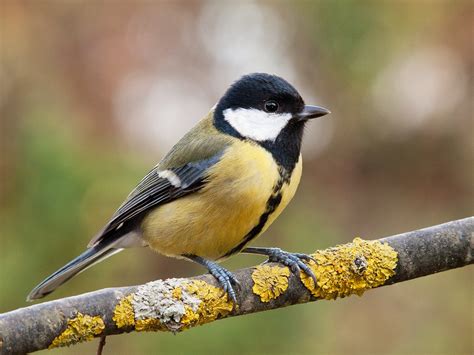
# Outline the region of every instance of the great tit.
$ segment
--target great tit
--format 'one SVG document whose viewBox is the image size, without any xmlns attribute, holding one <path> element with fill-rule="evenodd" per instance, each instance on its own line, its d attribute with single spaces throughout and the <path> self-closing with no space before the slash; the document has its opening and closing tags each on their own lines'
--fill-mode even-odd
<svg viewBox="0 0 474 355">
<path fill-rule="evenodd" d="M 86 251 L 51 275 L 32 290 L 27 299 L 31 300 L 44 297 L 86 268 L 126 248 L 138 246 L 149 247 L 160 254 L 189 260 L 205 266 L 233 301 L 237 302 L 235 287 L 238 283 L 233 274 L 217 263 L 239 252 L 267 255 L 269 261 L 282 263 L 295 272 L 302 270 L 316 281 L 314 274 L 304 262 L 310 259 L 309 255 L 286 252 L 278 248 L 246 247 L 250 242 L 263 233 L 280 214 L 295 194 L 302 172 L 302 158 L 300 152 L 304 127 L 308 120 L 331 113 L 323 107 L 306 105 L 297 90 L 285 80 L 277 76 L 263 73 L 255 73 L 244 76 L 230 86 L 224 95 L 205 117 L 197 123 L 141 181 L 100 232 L 91 240 Z"/>
</svg>

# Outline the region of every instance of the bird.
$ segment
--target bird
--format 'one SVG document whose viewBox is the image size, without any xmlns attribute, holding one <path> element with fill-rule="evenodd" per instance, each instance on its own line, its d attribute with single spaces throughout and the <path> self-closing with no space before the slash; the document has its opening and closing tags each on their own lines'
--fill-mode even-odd
<svg viewBox="0 0 474 355">
<path fill-rule="evenodd" d="M 307 262 L 312 258 L 307 254 L 287 252 L 279 248 L 249 247 L 249 243 L 266 231 L 294 196 L 302 174 L 301 146 L 305 125 L 309 120 L 329 114 L 329 110 L 320 106 L 306 105 L 298 91 L 282 77 L 266 73 L 251 73 L 243 76 L 232 84 L 209 113 L 178 141 L 164 157 L 136 186 L 103 228 L 90 242 L 84 252 L 48 277 L 33 289 L 27 297 L 28 301 L 42 298 L 85 269 L 127 248 L 134 247 L 147 247 L 165 256 L 188 260 L 204 266 L 231 300 L 236 304 L 239 282 L 232 273 L 218 263 L 237 253 L 265 254 L 267 261 L 281 263 L 296 273 L 302 271 L 317 281 Z"/>
</svg>

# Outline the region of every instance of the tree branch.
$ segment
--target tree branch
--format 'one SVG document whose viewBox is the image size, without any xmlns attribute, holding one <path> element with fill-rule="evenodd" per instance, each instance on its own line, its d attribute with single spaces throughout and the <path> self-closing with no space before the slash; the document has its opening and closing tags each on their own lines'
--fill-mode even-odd
<svg viewBox="0 0 474 355">
<path fill-rule="evenodd" d="M 141 286 L 111 288 L 31 306 L 0 315 L 0 353 L 5 354 L 30 352 L 42 349 L 68 345 L 98 337 L 134 331 L 162 330 L 175 332 L 223 318 L 257 312 L 320 299 L 332 299 L 362 293 L 371 288 L 392 284 L 443 271 L 473 264 L 474 229 L 474 216 L 448 223 L 373 241 L 367 241 L 357 238 L 351 243 L 316 252 L 313 256 L 316 261 L 310 264 L 319 282 L 315 288 L 312 279 L 302 274 L 294 275 L 285 267 L 272 263 L 236 271 L 235 275 L 241 285 L 238 291 L 239 307 L 229 303 L 211 275 L 203 275 L 196 278 L 159 280 Z"/>
</svg>

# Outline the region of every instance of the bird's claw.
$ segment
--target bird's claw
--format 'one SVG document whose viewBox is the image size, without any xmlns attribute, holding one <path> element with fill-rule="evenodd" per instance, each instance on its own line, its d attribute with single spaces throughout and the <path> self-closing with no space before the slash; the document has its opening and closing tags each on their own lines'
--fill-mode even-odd
<svg viewBox="0 0 474 355">
<path fill-rule="evenodd" d="M 315 285 L 317 285 L 317 281 L 316 277 L 310 267 L 302 261 L 316 261 L 312 257 L 306 254 L 298 253 L 292 253 L 284 251 L 278 248 L 271 248 L 268 254 L 269 258 L 266 262 L 275 262 L 280 263 L 290 268 L 291 271 L 295 274 L 299 274 L 300 271 L 303 271 L 307 275 L 313 279 Z"/>
<path fill-rule="evenodd" d="M 229 271 L 222 267 L 217 264 L 212 264 L 214 265 L 210 265 L 208 269 L 210 274 L 215 277 L 219 284 L 223 290 L 228 296 L 234 305 L 238 305 L 236 293 L 233 286 L 240 286 L 240 284 L 233 274 Z"/>
</svg>

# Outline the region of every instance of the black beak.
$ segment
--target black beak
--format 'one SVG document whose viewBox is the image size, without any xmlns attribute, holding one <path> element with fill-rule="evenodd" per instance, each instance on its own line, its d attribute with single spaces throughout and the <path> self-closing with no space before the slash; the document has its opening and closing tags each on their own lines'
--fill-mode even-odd
<svg viewBox="0 0 474 355">
<path fill-rule="evenodd" d="M 331 113 L 329 110 L 323 107 L 310 105 L 305 105 L 302 111 L 297 114 L 293 117 L 300 121 L 304 121 L 310 119 L 321 117 L 330 113 Z"/>
</svg>

